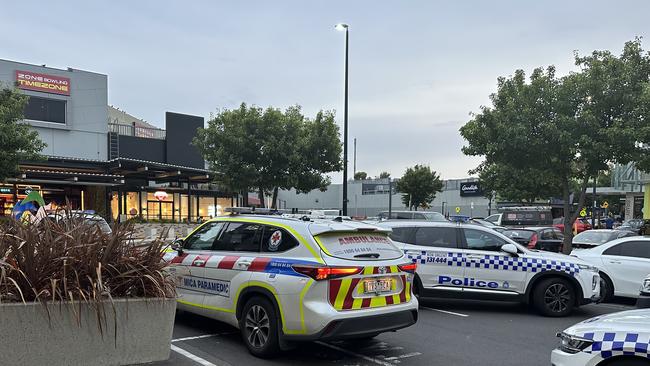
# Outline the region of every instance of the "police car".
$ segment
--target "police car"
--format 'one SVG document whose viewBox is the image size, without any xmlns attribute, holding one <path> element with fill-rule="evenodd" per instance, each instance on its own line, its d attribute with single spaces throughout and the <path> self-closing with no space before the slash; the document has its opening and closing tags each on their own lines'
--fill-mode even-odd
<svg viewBox="0 0 650 366">
<path fill-rule="evenodd" d="M 253 355 L 269 358 L 281 349 L 287 349 L 292 341 L 364 338 L 410 326 L 416 322 L 418 305 L 411 288 L 416 266 L 390 240 L 387 230 L 366 224 L 340 220 L 315 220 L 256 215 L 238 215 L 213 219 L 203 224 L 185 238 L 174 242 L 172 247 L 176 250 L 165 254 L 164 259 L 170 262 L 169 270 L 175 276 L 178 295 L 178 308 L 228 323 L 240 329 L 244 342 Z"/>
<path fill-rule="evenodd" d="M 553 366 L 646 366 L 650 364 L 650 309 L 639 309 L 605 315 L 586 320 L 571 327 L 558 334 L 560 338 L 560 346 L 551 353 L 551 362 Z"/>
<path fill-rule="evenodd" d="M 527 249 L 494 230 L 479 225 L 430 222 L 414 222 L 396 221 L 380 223 L 381 227 L 392 228 L 391 238 L 418 267 L 414 285 L 414 292 L 421 297 L 453 297 L 494 300 L 519 301 L 530 303 L 544 316 L 566 316 L 577 306 L 591 302 L 599 297 L 600 280 L 597 269 L 576 258 L 560 254 Z"/>
</svg>

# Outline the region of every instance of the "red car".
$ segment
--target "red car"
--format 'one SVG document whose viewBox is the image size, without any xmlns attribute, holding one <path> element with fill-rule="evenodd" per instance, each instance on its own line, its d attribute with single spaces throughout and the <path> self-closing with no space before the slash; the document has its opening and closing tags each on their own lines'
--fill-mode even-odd
<svg viewBox="0 0 650 366">
<path fill-rule="evenodd" d="M 574 228 L 573 228 L 576 233 L 580 233 L 587 230 L 591 230 L 593 228 L 592 227 L 588 220 L 584 218 L 578 218 L 574 223 Z M 562 218 L 557 218 L 553 220 L 553 226 L 563 232 L 564 232 L 564 219 Z"/>
</svg>

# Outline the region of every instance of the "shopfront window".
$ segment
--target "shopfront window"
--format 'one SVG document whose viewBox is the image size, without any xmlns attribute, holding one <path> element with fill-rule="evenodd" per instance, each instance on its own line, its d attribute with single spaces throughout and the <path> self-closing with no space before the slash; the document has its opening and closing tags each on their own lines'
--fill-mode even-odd
<svg viewBox="0 0 650 366">
<path fill-rule="evenodd" d="M 212 218 L 216 216 L 216 207 L 214 197 L 199 197 L 198 215 L 201 220 L 206 220 Z"/>
<path fill-rule="evenodd" d="M 173 195 L 167 193 L 162 191 L 155 192 L 147 192 L 147 220 L 166 220 L 170 221 L 173 220 Z"/>
<path fill-rule="evenodd" d="M 125 208 L 124 212 L 130 220 L 130 218 L 137 217 L 140 213 L 139 196 L 139 192 L 125 192 Z"/>
<path fill-rule="evenodd" d="M 181 193 L 180 198 L 180 220 L 178 221 L 186 221 L 188 216 L 188 196 Z"/>
</svg>

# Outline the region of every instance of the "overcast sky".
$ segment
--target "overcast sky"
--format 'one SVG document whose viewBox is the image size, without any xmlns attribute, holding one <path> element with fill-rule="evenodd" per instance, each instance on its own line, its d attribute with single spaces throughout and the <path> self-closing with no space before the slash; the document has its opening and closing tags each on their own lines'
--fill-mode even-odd
<svg viewBox="0 0 650 366">
<path fill-rule="evenodd" d="M 350 23 L 350 153 L 354 136 L 358 139 L 357 168 L 374 176 L 385 170 L 399 177 L 407 167 L 419 163 L 428 164 L 445 178 L 463 178 L 480 160 L 463 156 L 460 149 L 464 142 L 457 131 L 481 105 L 488 104 L 498 76 L 507 76 L 520 67 L 528 72 L 537 66 L 556 65 L 561 75 L 573 69 L 573 50 L 586 53 L 596 49 L 609 49 L 619 53 L 625 41 L 648 34 L 649 1 L 426 1 L 190 1 L 68 1 L 64 2 L 23 0 L 3 2 L 0 14 L 0 58 L 64 68 L 70 67 L 103 73 L 109 76 L 109 103 L 163 128 L 165 110 L 204 116 L 223 108 L 236 108 L 241 102 L 282 108 L 299 103 L 310 117 L 321 109 L 335 109 L 342 125 L 344 35 L 332 27 L 339 22 Z"/>
</svg>

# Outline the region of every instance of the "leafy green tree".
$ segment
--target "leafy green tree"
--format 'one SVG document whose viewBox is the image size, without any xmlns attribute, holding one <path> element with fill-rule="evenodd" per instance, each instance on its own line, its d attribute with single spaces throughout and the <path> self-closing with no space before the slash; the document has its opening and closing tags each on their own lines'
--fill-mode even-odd
<svg viewBox="0 0 650 366">
<path fill-rule="evenodd" d="M 30 125 L 20 122 L 23 118 L 23 114 L 24 108 L 27 102 L 27 97 L 16 90 L 11 88 L 5 88 L 0 85 L 0 181 L 5 181 L 7 178 L 16 176 L 18 172 L 18 163 L 22 161 L 43 159 L 39 154 L 47 144 L 40 140 L 38 134 Z"/>
<path fill-rule="evenodd" d="M 290 107 L 285 111 L 269 107 L 265 110 L 255 106 L 249 107 L 243 102 L 239 109 L 222 111 L 208 122 L 208 127 L 199 131 L 194 142 L 217 175 L 216 180 L 230 189 L 242 192 L 245 198 L 250 189 L 256 189 L 260 196 L 260 201 L 263 207 L 265 193 L 273 193 L 272 207 L 276 207 L 278 189 L 294 188 L 299 192 L 305 192 L 316 188 L 325 189 L 329 183 L 329 178 L 324 174 L 341 169 L 341 144 L 339 138 L 338 127 L 331 112 L 319 112 L 314 120 L 305 118 L 299 106 Z"/>
<path fill-rule="evenodd" d="M 562 197 L 564 204 L 565 241 L 563 248 L 566 253 L 571 252 L 572 226 L 584 204 L 586 190 L 590 181 L 614 162 L 644 161 L 640 141 L 647 141 L 648 136 L 638 131 L 647 127 L 647 97 L 650 59 L 637 40 L 626 43 L 622 55 L 617 57 L 606 51 L 597 51 L 586 57 L 575 56 L 580 71 L 558 78 L 553 67 L 535 69 L 527 82 L 524 71 L 518 69 L 512 77 L 498 79 L 497 92 L 491 95 L 492 106 L 482 108 L 460 131 L 468 144 L 462 148 L 465 155 L 484 156 L 484 161 L 469 173 L 478 173 L 487 190 L 496 190 L 501 198 L 533 202 L 537 200 L 545 201 L 552 197 Z M 578 197 L 577 204 L 573 206 L 572 197 Z"/>
<path fill-rule="evenodd" d="M 361 171 L 354 173 L 354 180 L 363 180 L 367 179 L 368 176 L 366 172 Z"/>
<path fill-rule="evenodd" d="M 405 206 L 409 207 L 409 211 L 413 209 L 417 210 L 418 207 L 425 208 L 434 200 L 437 193 L 442 191 L 443 184 L 439 176 L 436 172 L 431 170 L 429 166 L 423 165 L 416 165 L 407 169 L 403 176 L 396 182 L 396 190 L 402 193 L 402 201 Z"/>
<path fill-rule="evenodd" d="M 384 171 L 382 172 L 381 172 L 378 178 L 381 179 L 385 179 L 390 178 L 390 173 L 389 173 L 385 171 Z"/>
</svg>

